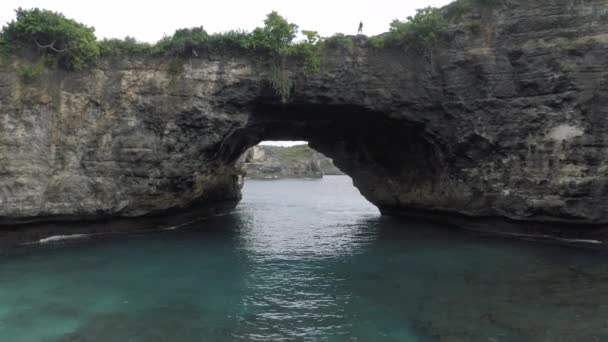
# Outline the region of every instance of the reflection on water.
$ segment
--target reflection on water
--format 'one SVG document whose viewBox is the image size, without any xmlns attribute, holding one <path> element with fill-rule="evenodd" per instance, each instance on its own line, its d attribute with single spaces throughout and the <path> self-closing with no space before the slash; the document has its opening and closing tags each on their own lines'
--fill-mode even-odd
<svg viewBox="0 0 608 342">
<path fill-rule="evenodd" d="M 298 181 L 250 182 L 247 191 L 256 194 L 254 199 L 247 198 L 239 208 L 238 214 L 243 221 L 239 237 L 241 241 L 240 247 L 248 259 L 248 271 L 245 277 L 245 285 L 249 291 L 242 302 L 248 312 L 258 312 L 246 321 L 246 327 L 240 337 L 244 339 L 262 338 L 266 340 L 279 340 L 283 338 L 295 340 L 305 337 L 312 340 L 345 335 L 352 327 L 352 323 L 345 319 L 345 307 L 351 299 L 350 294 L 339 287 L 347 278 L 336 275 L 332 268 L 343 259 L 359 252 L 374 240 L 375 231 L 368 229 L 367 220 L 376 218 L 380 215 L 374 207 L 365 202 L 345 177 L 335 177 L 330 181 Z M 260 211 L 268 214 L 259 215 Z"/>
<path fill-rule="evenodd" d="M 315 260 L 321 258 L 333 258 L 347 255 L 356 252 L 374 239 L 375 231 L 368 229 L 368 219 L 379 218 L 379 211 L 363 199 L 356 189 L 351 186 L 347 177 L 334 177 L 332 181 L 323 182 L 302 180 L 296 181 L 290 180 L 249 182 L 246 194 L 251 191 L 257 195 L 254 199 L 245 198 L 236 214 L 241 218 L 240 237 L 242 250 L 255 261 L 290 259 L 297 260 Z M 345 189 L 335 189 L 339 183 Z"/>
<path fill-rule="evenodd" d="M 234 214 L 215 218 L 179 231 L 109 240 L 99 240 L 6 252 L 0 258 L 0 341 L 424 341 L 569 341 L 608 341 L 608 256 L 593 252 L 479 237 L 433 225 L 382 218 L 374 207 L 364 201 L 346 177 L 328 177 L 323 180 L 247 181 L 243 201 Z"/>
</svg>

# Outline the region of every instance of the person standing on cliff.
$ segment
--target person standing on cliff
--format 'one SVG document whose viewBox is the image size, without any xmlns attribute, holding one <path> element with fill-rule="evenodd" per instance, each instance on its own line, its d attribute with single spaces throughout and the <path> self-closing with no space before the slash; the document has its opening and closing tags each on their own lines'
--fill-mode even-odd
<svg viewBox="0 0 608 342">
<path fill-rule="evenodd" d="M 358 28 L 358 34 L 360 35 L 362 34 L 363 26 L 363 22 L 361 21 Z"/>
</svg>

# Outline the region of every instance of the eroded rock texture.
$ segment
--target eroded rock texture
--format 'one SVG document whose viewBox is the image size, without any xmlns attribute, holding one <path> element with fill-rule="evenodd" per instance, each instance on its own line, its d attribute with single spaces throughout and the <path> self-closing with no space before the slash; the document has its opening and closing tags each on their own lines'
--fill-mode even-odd
<svg viewBox="0 0 608 342">
<path fill-rule="evenodd" d="M 272 70 L 264 59 L 231 53 L 214 54 L 183 60 L 183 72 L 175 72 L 174 61 L 132 57 L 105 60 L 95 69 L 83 73 L 48 71 L 29 84 L 19 77 L 18 68 L 28 61 L 6 60 L 0 71 L 0 215 L 7 224 L 42 218 L 137 216 L 240 199 L 240 171 L 234 164 L 246 149 L 265 139 L 309 140 L 311 146 L 333 159 L 340 168 L 351 176 L 363 195 L 388 214 L 449 213 L 472 217 L 504 218 L 526 222 L 554 222 L 598 225 L 608 222 L 607 152 L 608 142 L 608 36 L 607 1 L 544 0 L 540 1 L 509 0 L 494 8 L 478 8 L 452 20 L 448 45 L 423 56 L 413 51 L 372 49 L 362 37 L 353 48 L 325 48 L 319 73 L 303 75 L 300 61 L 291 61 L 286 70 L 295 84 L 292 95 L 284 102 L 274 93 L 269 81 Z"/>
</svg>

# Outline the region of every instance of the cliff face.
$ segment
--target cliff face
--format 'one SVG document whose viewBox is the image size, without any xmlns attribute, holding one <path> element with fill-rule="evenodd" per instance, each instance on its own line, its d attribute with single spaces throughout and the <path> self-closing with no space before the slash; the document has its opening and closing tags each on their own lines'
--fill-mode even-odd
<svg viewBox="0 0 608 342">
<path fill-rule="evenodd" d="M 350 48 L 324 50 L 320 72 L 305 76 L 298 61 L 288 63 L 286 73 L 295 85 L 292 95 L 283 102 L 270 87 L 271 67 L 253 56 L 205 54 L 199 58 L 180 61 L 184 71 L 176 72 L 172 61 L 143 58 L 106 59 L 90 72 L 45 71 L 33 81 L 25 81 L 18 71 L 27 61 L 13 59 L 2 61 L 0 76 L 0 216 L 6 224 L 42 219 L 131 217 L 240 199 L 241 180 L 235 163 L 245 150 L 263 140 L 306 140 L 351 176 L 363 195 L 387 214 L 425 215 L 454 214 L 466 216 L 506 218 L 519 221 L 600 224 L 608 223 L 608 184 L 607 180 L 608 114 L 608 20 L 605 13 L 606 1 L 543 0 L 539 1 L 510 0 L 499 6 L 467 12 L 451 26 L 448 45 L 424 56 L 411 51 L 372 49 L 362 37 Z"/>
<path fill-rule="evenodd" d="M 336 175 L 342 174 L 340 170 L 335 167 L 332 160 L 315 151 L 306 145 L 299 145 L 288 147 L 277 146 L 257 145 L 248 150 L 245 155 L 244 167 L 247 178 L 260 179 L 301 178 L 321 178 L 326 174 Z"/>
<path fill-rule="evenodd" d="M 218 146 L 238 118 L 212 108 L 209 100 L 216 89 L 214 63 L 193 71 L 189 80 L 178 80 L 167 72 L 167 64 L 141 61 L 109 62 L 94 71 L 84 73 L 46 72 L 30 83 L 20 80 L 14 60 L 3 66 L 1 75 L 0 172 L 0 214 L 7 223 L 58 216 L 67 217 L 139 216 L 159 210 L 189 206 L 193 201 L 205 203 L 239 200 L 238 173 L 233 166 L 215 159 Z M 205 80 L 196 83 L 195 78 Z"/>
</svg>

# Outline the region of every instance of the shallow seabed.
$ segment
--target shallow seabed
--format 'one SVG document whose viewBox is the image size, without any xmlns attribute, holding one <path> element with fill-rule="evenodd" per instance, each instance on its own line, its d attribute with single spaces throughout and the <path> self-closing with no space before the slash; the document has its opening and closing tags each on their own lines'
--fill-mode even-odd
<svg viewBox="0 0 608 342">
<path fill-rule="evenodd" d="M 512 341 L 581 342 L 608 341 L 608 256 L 597 252 L 482 237 L 434 225 L 384 218 L 360 196 L 348 177 L 334 176 L 319 180 L 247 181 L 243 200 L 236 212 L 170 232 L 70 242 L 3 252 L 0 256 L 0 342 L 55 341 L 335 341 Z"/>
</svg>

